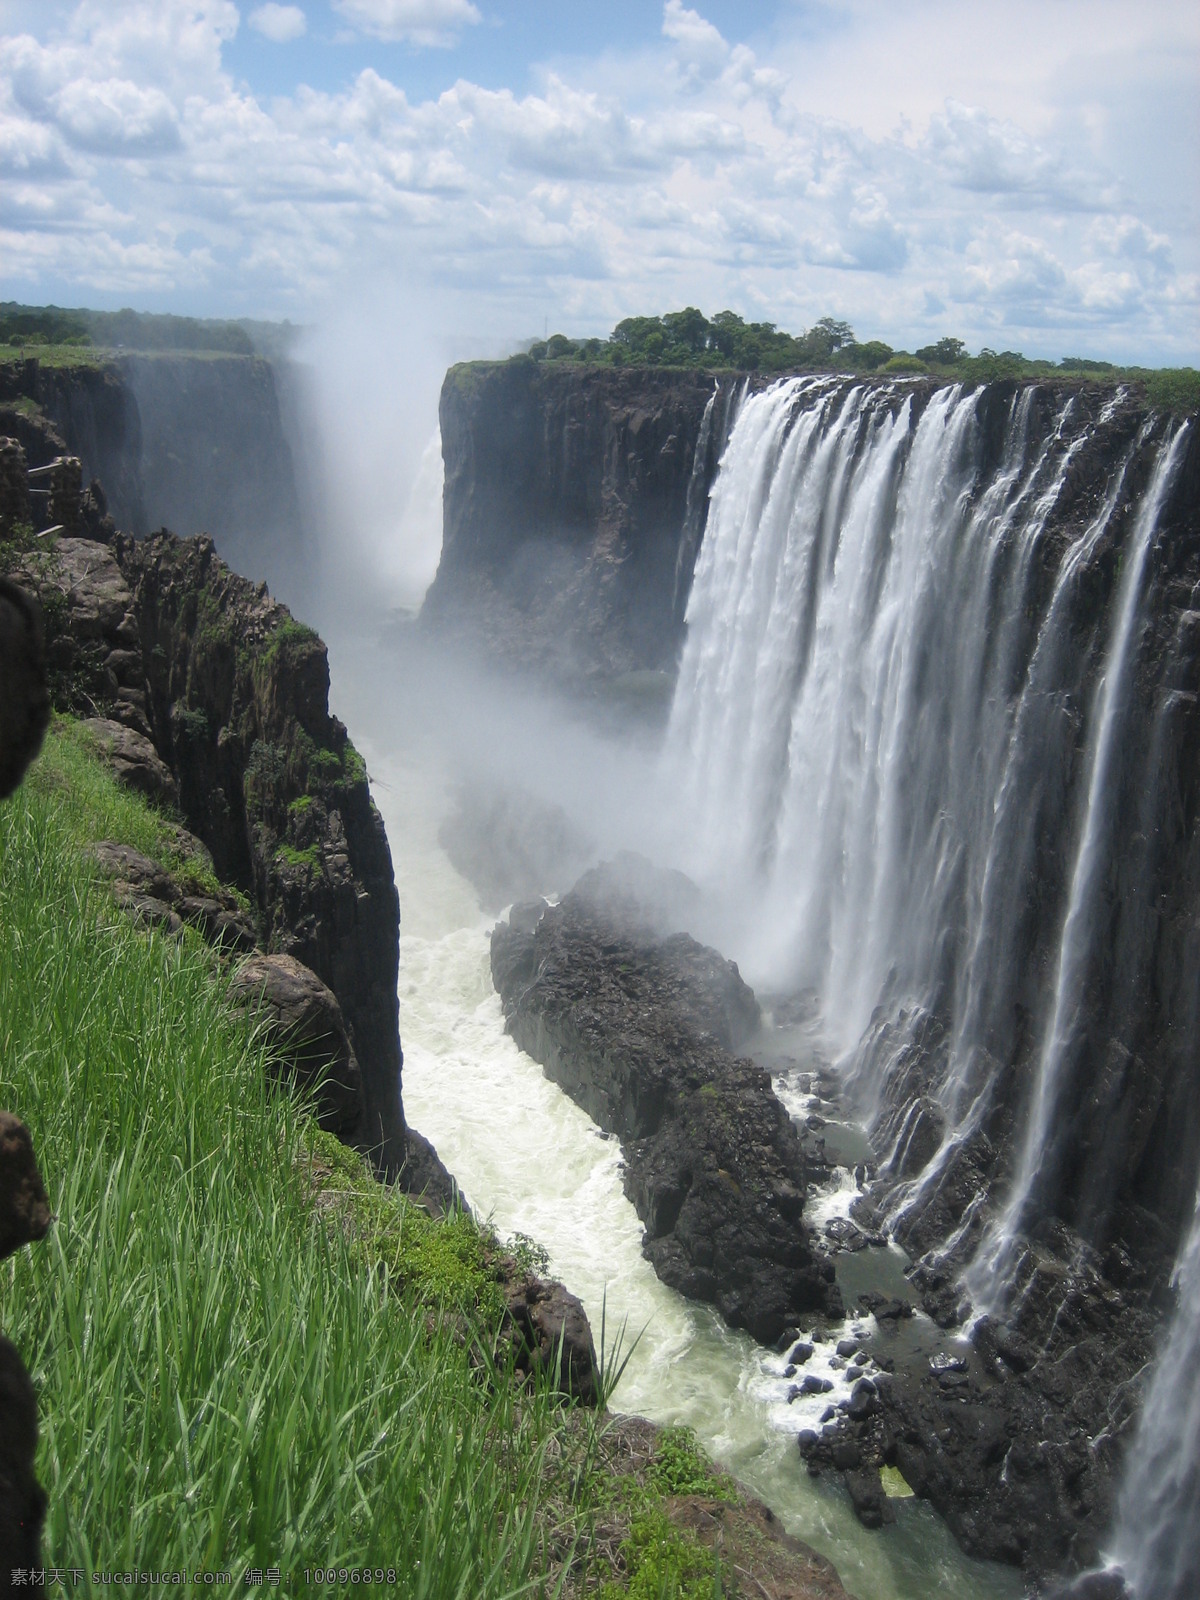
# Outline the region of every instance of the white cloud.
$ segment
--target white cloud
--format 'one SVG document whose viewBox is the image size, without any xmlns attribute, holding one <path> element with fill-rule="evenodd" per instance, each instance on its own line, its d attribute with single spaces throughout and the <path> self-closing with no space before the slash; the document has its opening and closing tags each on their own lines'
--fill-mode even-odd
<svg viewBox="0 0 1200 1600">
<path fill-rule="evenodd" d="M 662 26 L 663 35 L 674 42 L 681 56 L 688 62 L 709 73 L 718 72 L 726 65 L 731 49 L 718 29 L 695 11 L 684 7 L 680 0 L 666 0 Z"/>
<path fill-rule="evenodd" d="M 919 68 L 911 125 L 871 118 L 848 91 L 838 115 L 814 105 L 813 72 L 872 81 L 874 45 L 858 63 L 838 54 L 836 32 L 800 58 L 783 38 L 769 53 L 726 41 L 698 10 L 667 0 L 660 37 L 643 51 L 558 67 L 525 93 L 461 81 L 433 100 L 411 99 L 380 70 L 367 69 L 337 93 L 299 87 L 289 96 L 261 102 L 223 70 L 221 52 L 239 23 L 228 0 L 91 0 L 59 11 L 58 24 L 0 40 L 0 222 L 6 283 L 37 299 L 39 283 L 180 295 L 179 307 L 303 314 L 346 275 L 375 273 L 456 302 L 455 320 L 503 339 L 540 329 L 544 315 L 569 331 L 604 332 L 622 315 L 692 302 L 712 312 L 725 304 L 796 330 L 827 313 L 848 317 L 861 335 L 914 346 L 944 333 L 1039 354 L 1076 353 L 1196 361 L 1200 354 L 1200 255 L 1193 203 L 1182 199 L 1200 186 L 1178 124 L 1183 97 L 1164 93 L 1161 129 L 1142 114 L 1156 83 L 1176 85 L 1189 48 L 1186 23 L 1173 50 L 1155 55 L 1139 34 L 1137 96 L 1117 124 L 1150 141 L 1138 166 L 1112 167 L 1098 131 L 1124 104 L 1111 60 L 1101 108 L 1011 88 L 988 99 L 969 95 L 929 31 L 929 17 L 959 26 L 940 0 L 894 2 L 936 62 L 942 96 L 935 101 Z M 340 0 L 346 20 L 417 43 L 445 37 L 478 17 L 466 0 Z M 1149 201 L 1138 177 L 1171 160 L 1175 209 Z M 846 50 L 862 42 L 859 0 L 829 0 Z M 1041 42 L 1028 0 L 1015 0 L 1030 49 Z M 1098 46 L 1106 47 L 1107 0 L 1097 0 Z M 894 45 L 899 24 L 879 24 Z"/>
<path fill-rule="evenodd" d="M 299 6 L 276 3 L 272 0 L 262 4 L 248 14 L 249 25 L 274 43 L 286 43 L 304 36 L 307 30 L 307 19 Z"/>
<path fill-rule="evenodd" d="M 456 42 L 464 26 L 476 24 L 482 20 L 480 12 L 470 0 L 332 0 L 333 8 L 364 33 L 388 41 L 403 41 L 425 47 L 450 47 Z"/>
<path fill-rule="evenodd" d="M 177 114 L 169 99 L 158 88 L 142 88 L 127 80 L 109 79 L 98 82 L 71 81 L 55 94 L 52 101 L 55 119 L 72 145 L 99 154 L 150 154 L 174 150 L 180 143 Z"/>
</svg>

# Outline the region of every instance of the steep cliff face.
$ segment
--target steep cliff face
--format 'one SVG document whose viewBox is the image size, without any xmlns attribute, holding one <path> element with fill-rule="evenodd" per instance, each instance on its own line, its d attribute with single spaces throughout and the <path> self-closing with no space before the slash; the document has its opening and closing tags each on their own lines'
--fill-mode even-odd
<svg viewBox="0 0 1200 1600">
<path fill-rule="evenodd" d="M 398 903 L 385 829 L 369 795 L 364 768 L 339 721 L 328 713 L 328 659 L 318 636 L 218 559 L 210 539 L 179 540 L 161 533 L 141 542 L 121 541 L 120 562 L 131 586 L 147 686 L 147 711 L 156 746 L 177 776 L 180 809 L 211 852 L 219 875 L 247 890 L 258 909 L 270 949 L 299 959 L 326 983 L 340 1001 L 362 1070 L 366 1110 L 363 1138 L 383 1168 L 395 1174 L 405 1162 L 405 1129 L 401 1104 L 397 982 Z"/>
<path fill-rule="evenodd" d="M 445 470 L 443 551 L 422 615 L 428 623 L 461 630 L 509 661 L 550 667 L 583 677 L 673 667 L 690 571 L 679 569 L 680 546 L 690 509 L 699 509 L 716 465 L 719 428 L 703 429 L 715 382 L 703 373 L 571 368 L 519 359 L 503 363 L 475 363 L 450 369 L 439 405 Z"/>
<path fill-rule="evenodd" d="M 252 944 L 302 964 L 331 991 L 330 1006 L 344 1018 L 352 1082 L 331 1126 L 370 1154 L 380 1172 L 444 1203 L 451 1183 L 427 1142 L 405 1125 L 401 1097 L 397 986 L 399 906 L 384 825 L 370 798 L 363 764 L 328 705 L 329 666 L 324 643 L 258 586 L 232 573 L 206 537 L 180 540 L 164 532 L 139 542 L 118 534 L 112 544 L 69 537 L 2 552 L 20 579 L 41 596 L 52 687 L 58 706 L 87 716 L 122 781 L 174 806 L 210 855 L 219 878 L 243 891 L 252 906 L 252 926 L 223 902 L 195 902 L 145 883 L 138 863 L 118 862 L 128 893 L 142 914 L 177 929 L 182 917 L 237 951 Z"/>
<path fill-rule="evenodd" d="M 102 361 L 53 366 L 33 360 L 0 363 L 0 430 L 19 438 L 33 467 L 63 451 L 81 457 L 84 480 L 99 479 L 116 526 L 138 538 L 163 525 L 182 535 L 205 532 L 236 569 L 278 582 L 301 563 L 305 548 L 295 469 L 281 397 L 282 377 L 261 357 L 171 354 L 122 356 Z"/>
<path fill-rule="evenodd" d="M 208 532 L 223 557 L 239 572 L 273 578 L 281 566 L 300 555 L 301 523 L 292 453 L 284 433 L 276 375 L 269 363 L 259 357 L 141 356 L 122 357 L 119 366 L 122 381 L 135 406 L 141 423 L 139 466 L 145 522 L 126 524 L 113 508 L 116 523 L 138 535 L 164 525 L 182 536 Z"/>
</svg>

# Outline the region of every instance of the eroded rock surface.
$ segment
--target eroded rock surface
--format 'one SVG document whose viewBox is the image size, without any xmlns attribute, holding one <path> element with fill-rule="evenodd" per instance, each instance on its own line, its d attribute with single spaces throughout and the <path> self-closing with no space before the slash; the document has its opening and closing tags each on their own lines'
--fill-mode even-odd
<svg viewBox="0 0 1200 1600">
<path fill-rule="evenodd" d="M 714 1303 L 727 1322 L 771 1343 L 800 1314 L 841 1309 L 832 1266 L 815 1255 L 802 1220 L 806 1177 L 799 1137 L 762 1067 L 733 1053 L 757 1022 L 757 1005 L 733 965 L 684 934 L 660 934 L 610 871 L 596 869 L 557 906 L 520 906 L 492 934 L 492 971 L 512 1037 L 605 1129 L 620 1135 L 625 1157 L 624 1186 L 646 1228 L 643 1249 L 663 1281 L 691 1297 Z"/>
<path fill-rule="evenodd" d="M 230 982 L 234 996 L 269 1019 L 268 1038 L 293 1077 L 308 1090 L 317 1085 L 318 1118 L 325 1129 L 342 1135 L 354 1130 L 362 1116 L 362 1087 L 359 1066 L 348 1037 L 341 1009 L 334 994 L 311 970 L 291 956 L 258 954 L 241 963 Z"/>
<path fill-rule="evenodd" d="M 110 718 L 94 717 L 85 720 L 84 725 L 95 735 L 101 746 L 106 760 L 121 783 L 160 805 L 174 806 L 177 796 L 174 777 L 147 736 Z"/>
</svg>

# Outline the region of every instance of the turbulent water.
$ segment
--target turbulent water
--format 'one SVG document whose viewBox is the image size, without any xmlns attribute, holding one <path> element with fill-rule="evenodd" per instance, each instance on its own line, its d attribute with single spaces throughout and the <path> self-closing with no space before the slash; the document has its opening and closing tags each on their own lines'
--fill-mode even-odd
<svg viewBox="0 0 1200 1600">
<path fill-rule="evenodd" d="M 590 765 L 570 729 L 530 729 L 502 701 L 387 711 L 376 654 L 359 640 L 334 649 L 335 697 L 364 748 L 392 843 L 402 901 L 401 1003 L 406 1111 L 499 1231 L 533 1235 L 598 1326 L 640 1331 L 618 1402 L 661 1421 L 684 1421 L 803 1538 L 830 1556 L 858 1600 L 1017 1595 L 1017 1575 L 968 1561 L 924 1503 L 900 1500 L 898 1526 L 871 1534 L 859 1527 L 839 1486 L 808 1478 L 794 1443 L 798 1428 L 819 1423 L 823 1396 L 789 1405 L 783 1363 L 659 1284 L 640 1252 L 641 1227 L 620 1186 L 619 1151 L 505 1034 L 487 958 L 490 919 L 437 843 L 448 794 L 444 728 L 457 719 L 544 783 L 559 761 L 564 795 L 588 790 L 597 848 L 634 844 L 692 873 L 708 892 L 709 924 L 692 929 L 736 955 L 756 986 L 805 1000 L 808 1034 L 894 1162 L 891 1221 L 900 1233 L 1006 1092 L 1016 1111 L 1002 1182 L 966 1210 L 952 1248 L 977 1308 L 1003 1309 L 1024 1228 L 1067 1196 L 1079 1229 L 1111 1198 L 1110 1154 L 1073 1166 L 1062 1137 L 1101 1040 L 1144 1047 L 1156 897 L 1164 892 L 1160 820 L 1172 788 L 1172 685 L 1187 686 L 1179 643 L 1147 668 L 1161 567 L 1156 536 L 1188 439 L 1187 428 L 1147 420 L 1122 397 L 962 390 L 796 378 L 709 406 L 704 439 L 724 451 L 707 509 L 691 494 L 686 556 L 700 542 L 687 607 L 687 639 L 661 763 L 613 747 Z M 1182 1533 L 1197 1502 L 1200 1222 L 1179 1258 L 1179 1313 L 1166 1335 L 1126 1485 L 1116 1549 L 1141 1600 L 1192 1593 L 1197 1552 Z M 841 1158 L 829 1128 L 831 1158 L 847 1164 L 808 1210 L 815 1226 L 847 1210 L 866 1147 L 849 1136 Z M 937 1134 L 910 1163 L 914 1119 L 887 1117 L 919 1094 Z M 812 1090 L 781 1065 L 776 1087 L 796 1115 Z M 1191 1038 L 1189 1016 L 1168 1010 L 1156 1022 L 1175 1040 Z M 395 707 L 422 707 L 422 687 L 398 681 Z M 901 1286 L 904 1258 L 895 1246 L 882 1263 Z M 913 1338 L 944 1339 L 918 1310 Z M 881 1335 L 867 1317 L 848 1319 L 845 1331 Z M 1125 853 L 1116 893 L 1112 861 L 1118 837 Z M 844 1381 L 820 1348 L 813 1365 Z"/>
</svg>

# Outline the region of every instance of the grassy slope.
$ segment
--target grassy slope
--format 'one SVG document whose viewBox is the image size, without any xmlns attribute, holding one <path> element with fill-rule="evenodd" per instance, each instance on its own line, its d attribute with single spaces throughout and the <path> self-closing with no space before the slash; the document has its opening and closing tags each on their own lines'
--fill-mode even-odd
<svg viewBox="0 0 1200 1600">
<path fill-rule="evenodd" d="M 47 1241 L 0 1267 L 4 1323 L 32 1370 L 43 1420 L 38 1468 L 50 1494 L 46 1557 L 88 1571 L 141 1568 L 343 1565 L 396 1567 L 401 1594 L 478 1596 L 508 1592 L 537 1563 L 539 1459 L 557 1420 L 544 1397 L 514 1413 L 512 1385 L 480 1383 L 457 1322 L 422 1315 L 418 1302 L 437 1292 L 437 1277 L 396 1289 L 343 1228 L 322 1226 L 300 1175 L 312 1127 L 288 1098 L 267 1093 L 262 1044 L 225 1004 L 214 959 L 198 944 L 144 936 L 118 914 L 80 856 L 89 837 L 119 837 L 161 856 L 170 852 L 167 829 L 101 772 L 79 740 L 58 732 L 20 792 L 0 810 L 0 1101 L 28 1121 L 57 1221 Z"/>
<path fill-rule="evenodd" d="M 663 1515 L 669 1495 L 737 1496 L 678 1429 L 651 1439 L 635 1472 L 623 1428 L 517 1387 L 488 1354 L 499 1313 L 494 1238 L 463 1217 L 441 1225 L 373 1182 L 360 1159 L 320 1132 L 294 1099 L 268 1091 L 265 1050 L 253 1027 L 226 1005 L 218 960 L 190 933 L 181 943 L 141 932 L 117 909 L 86 861 L 86 844 L 100 837 L 121 839 L 184 874 L 206 870 L 181 856 L 178 830 L 108 778 L 81 728 L 60 719 L 23 788 L 0 808 L 0 1101 L 28 1123 L 57 1221 L 47 1240 L 0 1265 L 0 1316 L 34 1376 L 42 1425 L 37 1470 L 51 1497 L 44 1547 L 46 1563 L 87 1573 L 89 1589 L 94 1572 L 228 1570 L 240 1593 L 247 1569 L 281 1568 L 284 1592 L 304 1592 L 306 1567 L 391 1570 L 397 1594 L 477 1600 L 523 1592 L 702 1600 L 736 1591 L 719 1583 L 717 1559 Z"/>
</svg>

